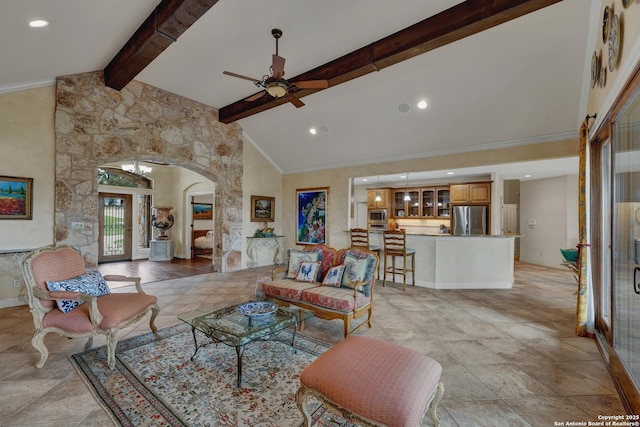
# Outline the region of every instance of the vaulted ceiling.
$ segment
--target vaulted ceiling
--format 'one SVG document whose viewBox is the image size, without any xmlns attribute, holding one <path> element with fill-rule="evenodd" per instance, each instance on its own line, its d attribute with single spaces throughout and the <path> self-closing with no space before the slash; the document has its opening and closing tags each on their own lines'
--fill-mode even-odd
<svg viewBox="0 0 640 427">
<path fill-rule="evenodd" d="M 492 19 L 508 21 L 464 38 L 454 36 L 459 14 L 451 14 L 446 21 L 427 21 L 433 16 L 457 10 L 474 9 L 473 4 L 489 4 L 488 9 L 512 2 L 540 6 L 544 1 L 507 1 L 405 0 L 400 6 L 381 0 L 322 1 L 300 0 L 200 0 L 185 3 L 200 4 L 201 9 L 187 11 L 171 25 L 184 27 L 173 43 L 171 29 L 159 55 L 151 57 L 136 79 L 221 109 L 221 114 L 232 120 L 243 115 L 236 111 L 247 111 L 252 114 L 238 120 L 246 134 L 283 173 L 287 173 L 507 146 L 576 137 L 589 80 L 588 71 L 590 56 L 587 45 L 591 0 L 564 0 L 512 20 L 499 16 Z M 49 82 L 56 76 L 108 68 L 108 64 L 158 5 L 158 0 L 67 0 L 62 3 L 12 0 L 0 6 L 0 33 L 5 41 L 0 47 L 3 66 L 0 75 L 0 92 Z M 330 88 L 318 92 L 300 91 L 305 106 L 299 109 L 289 103 L 258 111 L 272 102 L 262 100 L 251 102 L 241 101 L 259 90 L 251 82 L 221 74 L 225 70 L 259 79 L 268 72 L 275 46 L 270 29 L 281 28 L 284 33 L 279 42 L 279 55 L 286 58 L 285 78 L 296 80 L 295 76 L 329 78 Z M 372 55 L 372 66 L 362 65 L 355 71 L 334 67 L 341 75 L 326 74 L 326 64 L 426 19 L 434 39 L 404 52 L 407 59 L 399 62 Z M 28 29 L 27 22 L 35 18 L 49 19 L 51 25 L 41 30 Z M 469 33 L 488 26 L 487 16 L 478 16 L 468 29 Z M 416 102 L 424 98 L 428 103 L 426 110 L 417 109 Z M 318 129 L 316 136 L 309 133 L 310 126 Z"/>
</svg>

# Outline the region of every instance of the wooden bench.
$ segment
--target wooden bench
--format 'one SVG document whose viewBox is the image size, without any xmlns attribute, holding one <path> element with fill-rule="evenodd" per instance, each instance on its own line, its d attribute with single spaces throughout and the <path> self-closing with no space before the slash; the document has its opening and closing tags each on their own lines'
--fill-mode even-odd
<svg viewBox="0 0 640 427">
<path fill-rule="evenodd" d="M 312 413 L 316 405 L 309 405 L 309 397 L 317 398 L 324 406 L 335 411 L 347 420 L 363 426 L 385 426 L 394 427 L 419 426 L 428 408 L 436 427 L 439 425 L 436 408 L 444 392 L 444 387 L 440 381 L 442 366 L 436 361 L 419 352 L 394 344 L 368 337 L 352 335 L 325 352 L 301 372 L 300 385 L 296 395 L 297 404 L 304 417 L 304 426 L 310 426 Z"/>
</svg>

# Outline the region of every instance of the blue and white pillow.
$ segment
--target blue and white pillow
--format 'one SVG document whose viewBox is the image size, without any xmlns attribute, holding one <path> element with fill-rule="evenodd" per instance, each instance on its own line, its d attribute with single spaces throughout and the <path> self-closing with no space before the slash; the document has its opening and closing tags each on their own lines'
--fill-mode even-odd
<svg viewBox="0 0 640 427">
<path fill-rule="evenodd" d="M 326 286 L 340 287 L 341 286 L 344 269 L 344 265 L 339 265 L 330 268 L 326 274 L 321 285 Z"/>
<path fill-rule="evenodd" d="M 286 277 L 290 279 L 295 279 L 297 276 L 301 266 L 303 262 L 315 262 L 322 261 L 322 257 L 320 252 L 314 251 L 305 251 L 293 249 L 289 249 L 289 257 L 288 268 L 286 273 Z"/>
<path fill-rule="evenodd" d="M 110 292 L 108 285 L 100 272 L 96 270 L 87 273 L 83 275 L 62 281 L 46 281 L 46 285 L 50 291 L 64 291 L 77 292 L 93 296 L 99 296 L 111 293 Z M 57 300 L 56 302 L 60 310 L 65 313 L 69 312 L 79 305 L 83 303 L 82 301 L 72 300 Z"/>
<path fill-rule="evenodd" d="M 321 262 L 303 262 L 300 267 L 299 271 L 295 279 L 296 282 L 303 282 L 316 283 L 318 275 L 320 270 Z"/>
<path fill-rule="evenodd" d="M 348 251 L 344 259 L 344 272 L 342 278 L 342 286 L 353 289 L 357 286 L 359 291 L 363 292 L 367 297 L 369 293 L 368 286 L 359 285 L 359 283 L 365 282 L 367 278 L 371 274 L 370 267 L 370 263 L 371 259 L 369 255 L 365 254 L 359 254 L 349 251 Z"/>
</svg>

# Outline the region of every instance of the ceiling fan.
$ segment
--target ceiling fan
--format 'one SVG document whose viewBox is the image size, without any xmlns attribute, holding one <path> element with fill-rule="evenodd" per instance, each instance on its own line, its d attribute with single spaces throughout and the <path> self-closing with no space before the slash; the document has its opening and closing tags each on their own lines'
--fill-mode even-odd
<svg viewBox="0 0 640 427">
<path fill-rule="evenodd" d="M 270 68 L 270 75 L 263 76 L 261 80 L 245 76 L 224 70 L 223 74 L 251 81 L 258 87 L 265 89 L 265 91 L 251 96 L 245 99 L 245 101 L 254 101 L 268 95 L 274 98 L 279 98 L 284 97 L 290 102 L 298 108 L 306 105 L 292 93 L 301 89 L 324 89 L 328 87 L 328 80 L 315 80 L 290 82 L 283 78 L 284 74 L 284 70 L 285 58 L 278 56 L 278 41 L 282 34 L 282 30 L 278 29 L 272 29 L 271 33 L 276 40 L 276 53 L 272 57 L 272 64 Z"/>
</svg>

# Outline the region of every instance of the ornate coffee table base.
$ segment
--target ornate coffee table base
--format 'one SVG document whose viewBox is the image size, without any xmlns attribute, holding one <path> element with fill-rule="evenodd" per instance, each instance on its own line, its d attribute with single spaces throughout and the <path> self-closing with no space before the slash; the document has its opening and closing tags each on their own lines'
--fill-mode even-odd
<svg viewBox="0 0 640 427">
<path fill-rule="evenodd" d="M 314 315 L 307 311 L 290 311 L 280 308 L 268 318 L 251 322 L 248 317 L 238 312 L 238 304 L 220 309 L 207 308 L 181 314 L 177 317 L 191 326 L 195 349 L 191 359 L 193 361 L 200 348 L 205 347 L 213 343 L 217 344 L 221 343 L 230 347 L 235 347 L 237 358 L 237 386 L 241 387 L 243 354 L 246 345 L 252 342 L 268 340 L 286 328 L 294 326 L 291 342 L 293 348 L 297 329 L 299 323 Z M 198 343 L 196 329 L 212 341 L 204 344 Z"/>
<path fill-rule="evenodd" d="M 233 347 L 235 347 L 237 358 L 237 387 L 241 387 L 242 371 L 242 359 L 244 351 L 245 345 L 237 345 Z M 195 351 L 189 360 L 193 361 L 199 349 L 207 346 L 210 344 L 217 344 L 222 343 L 226 345 L 223 341 L 219 341 L 212 337 L 208 337 L 212 342 L 199 345 L 197 341 L 196 328 L 192 326 L 192 333 L 194 341 Z M 292 336 L 291 342 L 291 346 L 294 347 L 294 343 L 297 329 L 299 322 L 297 321 L 293 324 L 295 325 Z M 271 335 L 267 335 L 267 336 L 258 340 L 268 340 Z M 296 317 L 294 314 L 294 318 Z"/>
</svg>

